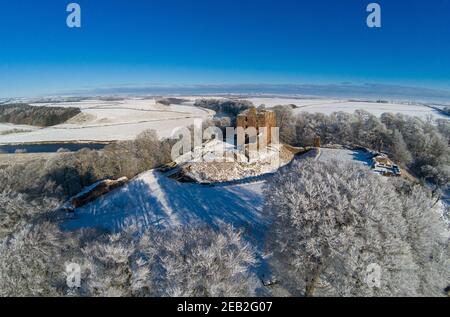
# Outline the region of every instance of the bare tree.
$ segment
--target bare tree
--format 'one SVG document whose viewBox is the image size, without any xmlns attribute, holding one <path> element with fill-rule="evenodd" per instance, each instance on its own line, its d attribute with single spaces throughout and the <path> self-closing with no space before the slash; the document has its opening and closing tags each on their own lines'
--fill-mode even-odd
<svg viewBox="0 0 450 317">
<path fill-rule="evenodd" d="M 66 246 L 70 244 L 71 240 L 66 240 L 63 244 L 59 232 L 55 225 L 46 222 L 39 225 L 25 225 L 14 234 L 8 238 L 0 242 L 0 296 L 59 296 L 63 294 L 62 287 L 64 280 L 63 251 Z"/>
<path fill-rule="evenodd" d="M 162 296 L 218 297 L 254 296 L 259 285 L 257 280 L 251 269 L 256 263 L 255 253 L 250 244 L 243 239 L 240 233 L 229 227 L 223 228 L 219 231 L 206 227 L 195 227 L 191 229 L 180 228 L 165 232 L 164 236 L 159 239 L 147 239 L 143 244 L 143 249 L 149 257 L 154 257 L 152 246 L 157 245 L 160 261 L 164 270 L 161 274 L 163 280 L 158 289 Z"/>
<path fill-rule="evenodd" d="M 421 186 L 415 186 L 400 194 L 402 202 L 402 213 L 407 222 L 408 228 L 407 240 L 413 251 L 414 260 L 418 266 L 418 273 L 420 281 L 418 292 L 419 294 L 429 296 L 443 296 L 443 291 L 450 283 L 449 269 L 450 265 L 449 246 L 449 236 L 448 227 L 445 221 L 445 207 L 441 204 L 435 204 L 430 193 Z"/>
<path fill-rule="evenodd" d="M 395 129 L 392 136 L 392 142 L 391 149 L 390 153 L 392 158 L 395 162 L 399 162 L 400 165 L 401 163 L 404 167 L 409 165 L 412 161 L 413 159 L 411 153 L 410 153 L 401 133 L 397 130 Z"/>
<path fill-rule="evenodd" d="M 381 178 L 355 165 L 338 162 L 326 163 L 307 161 L 295 165 L 274 178 L 266 189 L 267 201 L 265 210 L 274 220 L 268 243 L 268 252 L 272 252 L 271 262 L 275 274 L 283 287 L 293 295 L 307 296 L 320 295 L 349 296 L 408 296 L 431 294 L 421 287 L 423 276 L 413 245 L 417 240 L 408 229 L 413 227 L 410 217 L 404 215 L 405 205 L 398 192 L 388 179 Z M 366 271 L 371 264 L 379 265 L 381 272 L 380 288 L 372 287 L 367 283 Z M 408 207 L 417 212 L 417 207 L 412 203 L 416 198 L 411 195 Z M 423 224 L 430 232 L 436 228 Z"/>
</svg>

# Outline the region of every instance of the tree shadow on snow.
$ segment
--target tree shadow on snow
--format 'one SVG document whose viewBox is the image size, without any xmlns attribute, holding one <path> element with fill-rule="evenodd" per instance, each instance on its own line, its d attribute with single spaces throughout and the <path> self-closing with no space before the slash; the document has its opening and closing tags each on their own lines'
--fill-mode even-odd
<svg viewBox="0 0 450 317">
<path fill-rule="evenodd" d="M 363 164 L 364 166 L 369 167 L 371 166 L 371 158 L 370 154 L 362 151 L 353 150 L 352 157 L 354 161 L 358 162 Z"/>
<path fill-rule="evenodd" d="M 124 187 L 116 190 L 83 207 L 76 210 L 72 218 L 65 221 L 61 226 L 66 230 L 73 230 L 83 228 L 96 228 L 116 232 L 129 225 L 136 224 L 143 230 L 150 227 L 165 228 L 196 223 L 205 223 L 217 228 L 223 225 L 230 224 L 243 231 L 245 235 L 261 241 L 267 226 L 267 221 L 262 214 L 264 200 L 260 188 L 246 188 L 246 186 L 212 187 L 196 184 L 180 183 L 155 171 L 151 171 L 149 179 L 137 178 Z"/>
</svg>

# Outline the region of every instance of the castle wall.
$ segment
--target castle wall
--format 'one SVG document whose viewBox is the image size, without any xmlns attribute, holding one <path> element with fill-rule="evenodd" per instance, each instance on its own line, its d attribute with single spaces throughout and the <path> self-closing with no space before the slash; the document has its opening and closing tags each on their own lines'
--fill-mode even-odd
<svg viewBox="0 0 450 317">
<path fill-rule="evenodd" d="M 254 107 L 247 110 L 246 114 L 242 114 L 238 115 L 236 123 L 237 127 L 242 127 L 240 128 L 246 129 L 252 127 L 257 129 L 258 135 L 264 131 L 263 139 L 259 141 L 266 145 L 270 144 L 272 139 L 272 128 L 276 127 L 276 116 L 275 112 L 271 111 L 264 111 L 258 112 Z"/>
</svg>

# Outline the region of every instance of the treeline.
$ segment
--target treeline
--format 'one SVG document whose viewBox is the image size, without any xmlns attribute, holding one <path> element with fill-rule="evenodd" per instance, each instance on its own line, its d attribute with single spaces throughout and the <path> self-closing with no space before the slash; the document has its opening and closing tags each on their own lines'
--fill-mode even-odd
<svg viewBox="0 0 450 317">
<path fill-rule="evenodd" d="M 125 176 L 131 179 L 138 174 L 170 162 L 171 147 L 173 142 L 168 140 L 160 141 L 154 131 L 144 131 L 133 141 L 123 141 L 108 145 L 101 151 L 86 149 L 75 152 L 61 153 L 50 159 L 37 160 L 26 164 L 17 164 L 0 170 L 1 174 L 9 177 L 0 177 L 4 180 L 0 183 L 0 192 L 8 190 L 15 191 L 35 198 L 40 196 L 53 197 L 59 199 L 66 199 L 80 192 L 83 188 L 103 179 L 115 179 Z"/>
<path fill-rule="evenodd" d="M 161 98 L 156 100 L 157 103 L 168 106 L 173 105 L 180 105 L 190 100 L 185 99 L 170 97 L 166 97 L 168 98 Z"/>
<path fill-rule="evenodd" d="M 33 106 L 26 104 L 8 104 L 0 106 L 0 122 L 5 123 L 20 124 L 44 127 L 52 126 L 60 124 L 81 113 L 80 108 L 68 107 L 57 107 L 37 106 Z"/>
<path fill-rule="evenodd" d="M 213 110 L 219 115 L 225 115 L 230 117 L 232 124 L 234 124 L 236 119 L 237 115 L 253 106 L 252 102 L 245 100 L 239 100 L 217 99 L 200 99 L 195 101 L 195 106 L 201 107 Z"/>
<path fill-rule="evenodd" d="M 447 115 L 450 116 L 450 106 L 446 106 L 448 107 L 443 108 L 443 112 Z"/>
<path fill-rule="evenodd" d="M 14 235 L 0 242 L 0 297 L 48 296 L 133 297 L 176 297 L 255 296 L 258 288 L 258 281 L 251 269 L 256 262 L 256 256 L 249 243 L 244 240 L 239 233 L 227 227 L 217 231 L 204 226 L 193 226 L 189 228 L 174 228 L 164 231 L 151 228 L 140 234 L 135 228 L 130 228 L 117 234 L 102 233 L 95 230 L 86 230 L 75 232 L 62 232 L 56 225 L 49 222 L 44 222 L 30 226 L 24 226 Z M 81 269 L 80 287 L 69 289 L 64 272 L 68 263 L 77 263 Z"/>
<path fill-rule="evenodd" d="M 424 121 L 416 117 L 412 117 L 399 114 L 385 113 L 380 118 L 365 111 L 359 110 L 352 114 L 342 112 L 338 112 L 328 115 L 317 113 L 301 113 L 295 116 L 289 107 L 275 107 L 280 133 L 281 141 L 296 146 L 305 146 L 313 144 L 313 138 L 320 135 L 323 145 L 332 143 L 353 146 L 360 146 L 388 153 L 400 166 L 407 167 L 419 177 L 430 180 L 441 186 L 449 185 L 450 177 L 450 123 L 446 120 Z"/>
</svg>

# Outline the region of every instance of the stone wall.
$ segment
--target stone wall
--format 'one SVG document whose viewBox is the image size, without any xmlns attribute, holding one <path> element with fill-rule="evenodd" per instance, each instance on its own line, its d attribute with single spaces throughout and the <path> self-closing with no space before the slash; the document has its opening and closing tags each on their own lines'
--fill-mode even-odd
<svg viewBox="0 0 450 317">
<path fill-rule="evenodd" d="M 73 210 L 81 207 L 89 203 L 94 201 L 100 197 L 110 192 L 115 189 L 125 185 L 128 181 L 128 178 L 124 177 L 117 180 L 106 180 L 99 182 L 94 186 L 88 190 L 76 196 L 71 199 L 71 203 Z"/>
<path fill-rule="evenodd" d="M 260 142 L 267 145 L 271 144 L 272 140 L 272 128 L 276 128 L 276 115 L 274 111 L 270 111 L 264 110 L 258 111 L 254 106 L 245 112 L 237 116 L 237 122 L 236 124 L 238 128 L 240 127 L 244 129 L 251 128 L 255 128 L 259 136 L 263 131 L 262 140 L 260 138 Z"/>
</svg>

